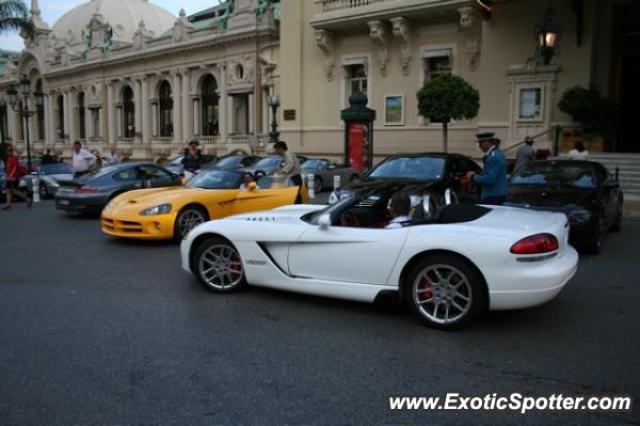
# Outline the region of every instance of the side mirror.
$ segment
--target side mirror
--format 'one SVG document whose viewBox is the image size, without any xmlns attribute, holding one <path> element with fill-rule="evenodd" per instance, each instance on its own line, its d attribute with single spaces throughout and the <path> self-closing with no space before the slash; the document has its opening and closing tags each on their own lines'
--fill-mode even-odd
<svg viewBox="0 0 640 426">
<path fill-rule="evenodd" d="M 604 183 L 604 188 L 607 189 L 618 189 L 619 187 L 619 183 L 616 179 L 612 178 L 608 178 Z"/>
<path fill-rule="evenodd" d="M 247 185 L 247 189 L 250 191 L 255 191 L 257 189 L 257 185 L 256 182 L 251 182 Z"/>
<path fill-rule="evenodd" d="M 320 229 L 323 230 L 327 230 L 331 225 L 331 218 L 329 214 L 323 214 L 318 220 L 318 224 Z"/>
</svg>

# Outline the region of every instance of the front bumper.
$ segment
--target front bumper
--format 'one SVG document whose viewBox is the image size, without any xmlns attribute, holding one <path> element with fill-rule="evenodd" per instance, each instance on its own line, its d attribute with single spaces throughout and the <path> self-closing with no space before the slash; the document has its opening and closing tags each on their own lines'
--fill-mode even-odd
<svg viewBox="0 0 640 426">
<path fill-rule="evenodd" d="M 165 240 L 173 238 L 174 230 L 175 214 L 169 214 L 153 216 L 142 216 L 138 214 L 123 214 L 103 211 L 101 218 L 101 228 L 103 232 L 108 235 L 123 238 L 150 240 Z"/>
</svg>

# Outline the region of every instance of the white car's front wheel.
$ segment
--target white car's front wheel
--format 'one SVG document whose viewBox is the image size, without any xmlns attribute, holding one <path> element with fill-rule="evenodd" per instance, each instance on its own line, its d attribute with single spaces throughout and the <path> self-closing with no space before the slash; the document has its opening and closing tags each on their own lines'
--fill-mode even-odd
<svg viewBox="0 0 640 426">
<path fill-rule="evenodd" d="M 484 310 L 486 303 L 486 290 L 482 278 L 477 270 L 466 261 L 455 256 L 443 254 L 427 255 L 410 270 L 405 283 L 405 290 L 408 302 L 414 313 L 421 321 L 434 328 L 449 330 L 459 329 L 465 326 Z"/>
<path fill-rule="evenodd" d="M 225 239 L 217 237 L 212 237 L 200 245 L 196 250 L 193 264 L 195 267 L 195 272 L 200 282 L 207 288 L 212 291 L 219 293 L 228 293 L 236 291 L 245 286 L 246 282 L 240 256 L 235 246 Z"/>
</svg>

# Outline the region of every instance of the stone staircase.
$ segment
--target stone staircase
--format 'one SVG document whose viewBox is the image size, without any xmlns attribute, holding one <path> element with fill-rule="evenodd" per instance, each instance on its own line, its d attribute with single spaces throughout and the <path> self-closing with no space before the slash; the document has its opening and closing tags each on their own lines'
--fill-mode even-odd
<svg viewBox="0 0 640 426">
<path fill-rule="evenodd" d="M 630 153 L 593 153 L 589 155 L 589 160 L 600 162 L 614 175 L 616 168 L 619 168 L 619 179 L 624 195 L 626 199 L 635 199 L 640 200 L 640 154 Z"/>
</svg>

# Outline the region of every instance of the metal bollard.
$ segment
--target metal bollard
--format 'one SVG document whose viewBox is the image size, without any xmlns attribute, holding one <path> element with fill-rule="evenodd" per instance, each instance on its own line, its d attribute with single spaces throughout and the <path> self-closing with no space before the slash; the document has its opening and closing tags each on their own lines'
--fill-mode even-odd
<svg viewBox="0 0 640 426">
<path fill-rule="evenodd" d="M 313 174 L 307 174 L 307 185 L 309 197 L 311 199 L 315 198 L 315 175 Z"/>
<path fill-rule="evenodd" d="M 40 181 L 38 177 L 34 177 L 32 181 L 32 186 L 33 194 L 32 198 L 34 203 L 38 203 L 41 202 L 40 193 Z"/>
<path fill-rule="evenodd" d="M 341 186 L 341 176 L 339 175 L 334 175 L 333 183 L 334 189 L 335 191 L 339 191 Z"/>
</svg>

